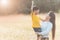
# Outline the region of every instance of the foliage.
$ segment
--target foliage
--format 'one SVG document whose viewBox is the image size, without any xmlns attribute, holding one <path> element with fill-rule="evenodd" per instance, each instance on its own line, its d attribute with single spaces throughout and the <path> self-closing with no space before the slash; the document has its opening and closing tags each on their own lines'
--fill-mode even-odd
<svg viewBox="0 0 60 40">
<path fill-rule="evenodd" d="M 58 11 L 60 8 L 59 3 L 60 5 L 60 1 L 58 0 L 33 0 L 38 8 L 40 9 L 40 12 L 46 12 L 53 11 L 58 12 Z M 24 2 L 25 3 L 21 4 L 25 6 L 21 9 L 22 11 L 22 12 L 26 13 L 30 13 L 31 5 L 32 0 L 24 0 Z"/>
</svg>

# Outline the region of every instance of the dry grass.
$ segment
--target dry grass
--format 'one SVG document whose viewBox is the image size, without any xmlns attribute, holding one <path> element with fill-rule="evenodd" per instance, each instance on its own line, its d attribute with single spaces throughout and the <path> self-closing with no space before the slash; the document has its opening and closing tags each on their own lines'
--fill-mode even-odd
<svg viewBox="0 0 60 40">
<path fill-rule="evenodd" d="M 31 26 L 31 20 L 30 16 L 26 15 L 28 16 L 24 15 L 20 16 L 22 15 L 11 15 L 9 16 L 0 16 L 0 40 L 36 40 L 36 35 L 33 30 Z M 59 28 L 60 24 L 60 21 L 59 23 L 60 17 L 59 19 L 60 15 L 60 14 L 56 14 L 57 19 L 56 22 L 57 26 L 56 24 L 56 40 L 59 40 L 60 34 L 60 28 L 59 30 L 60 26 Z M 51 34 L 50 36 L 50 40 L 51 40 Z M 41 15 L 42 17 L 42 14 Z"/>
</svg>

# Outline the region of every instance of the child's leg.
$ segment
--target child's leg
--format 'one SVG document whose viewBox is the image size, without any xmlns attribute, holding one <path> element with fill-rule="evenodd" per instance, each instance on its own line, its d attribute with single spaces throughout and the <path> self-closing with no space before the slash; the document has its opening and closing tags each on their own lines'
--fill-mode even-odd
<svg viewBox="0 0 60 40">
<path fill-rule="evenodd" d="M 40 34 L 41 31 L 41 29 L 39 28 L 33 28 L 35 32 L 37 35 L 37 40 L 41 40 L 41 39 L 40 35 L 37 34 L 38 31 Z"/>
<path fill-rule="evenodd" d="M 37 40 L 41 40 L 41 35 L 37 34 Z M 40 33 L 41 32 L 41 28 L 39 28 L 36 30 Z"/>
<path fill-rule="evenodd" d="M 37 40 L 41 40 L 41 39 L 40 35 L 37 35 Z"/>
<path fill-rule="evenodd" d="M 41 39 L 40 38 L 40 35 L 37 35 L 37 40 Z"/>
</svg>

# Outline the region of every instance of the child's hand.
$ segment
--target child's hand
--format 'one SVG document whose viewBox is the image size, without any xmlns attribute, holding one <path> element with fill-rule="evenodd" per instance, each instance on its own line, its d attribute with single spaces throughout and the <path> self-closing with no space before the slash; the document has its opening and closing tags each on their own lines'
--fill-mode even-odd
<svg viewBox="0 0 60 40">
<path fill-rule="evenodd" d="M 46 20 L 41 20 L 44 22 Z"/>
</svg>

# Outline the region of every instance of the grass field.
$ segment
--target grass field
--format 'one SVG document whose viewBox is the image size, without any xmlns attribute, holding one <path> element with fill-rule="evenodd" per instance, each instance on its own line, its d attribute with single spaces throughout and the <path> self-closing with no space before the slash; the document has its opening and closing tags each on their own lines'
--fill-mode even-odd
<svg viewBox="0 0 60 40">
<path fill-rule="evenodd" d="M 9 16 L 0 16 L 0 40 L 36 40 L 36 35 L 33 30 L 31 26 L 31 17 L 28 15 L 11 15 Z M 56 38 L 54 39 L 59 40 L 60 38 L 60 14 L 56 14 Z M 41 18 L 42 17 L 45 15 L 41 14 Z M 51 40 L 51 33 L 50 35 L 50 40 Z"/>
</svg>

